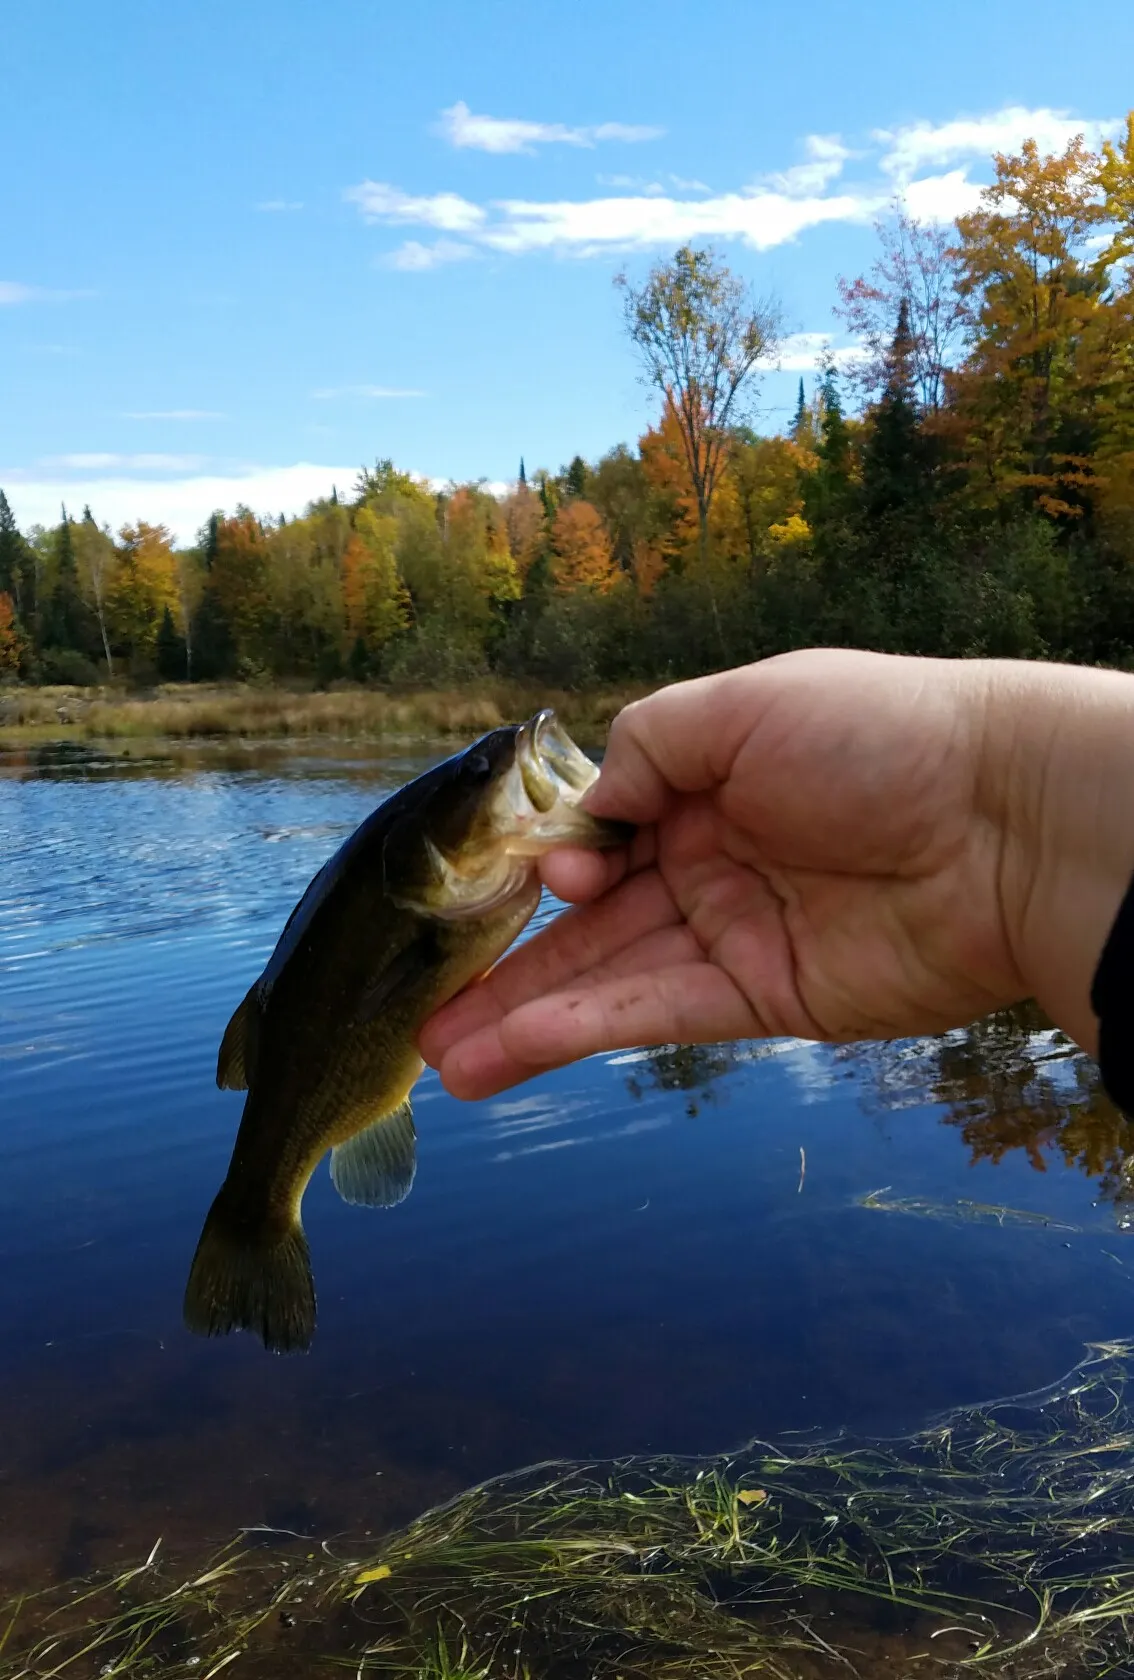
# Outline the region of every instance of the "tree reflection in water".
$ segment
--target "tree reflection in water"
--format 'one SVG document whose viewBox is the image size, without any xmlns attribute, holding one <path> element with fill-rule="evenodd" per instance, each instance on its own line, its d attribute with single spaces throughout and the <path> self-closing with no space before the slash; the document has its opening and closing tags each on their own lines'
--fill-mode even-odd
<svg viewBox="0 0 1134 1680">
<path fill-rule="evenodd" d="M 937 1037 L 848 1044 L 831 1049 L 832 1073 L 854 1073 L 863 1107 L 876 1112 L 935 1104 L 945 1107 L 942 1123 L 957 1128 L 973 1160 L 999 1161 L 1012 1151 L 1022 1150 L 1035 1170 L 1044 1171 L 1051 1156 L 1099 1181 L 1098 1196 L 1123 1208 L 1122 1223 L 1134 1226 L 1134 1127 L 1104 1095 L 1096 1063 L 1047 1019 L 1036 1003 L 1028 1001 Z M 626 1085 L 637 1099 L 648 1089 L 691 1092 L 688 1113 L 697 1114 L 700 1102 L 714 1100 L 714 1081 L 761 1053 L 761 1045 L 670 1045 L 652 1048 Z"/>
</svg>

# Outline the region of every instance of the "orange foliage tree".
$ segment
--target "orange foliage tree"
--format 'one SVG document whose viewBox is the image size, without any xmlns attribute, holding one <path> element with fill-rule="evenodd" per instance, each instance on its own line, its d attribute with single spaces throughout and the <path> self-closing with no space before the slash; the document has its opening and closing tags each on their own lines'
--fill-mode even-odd
<svg viewBox="0 0 1134 1680">
<path fill-rule="evenodd" d="M 553 556 L 550 571 L 556 588 L 561 594 L 583 590 L 604 594 L 612 588 L 619 574 L 614 562 L 611 540 L 601 516 L 592 504 L 580 498 L 573 498 L 564 502 L 556 511 L 552 536 Z"/>
<path fill-rule="evenodd" d="M 0 676 L 14 676 L 18 674 L 24 653 L 24 644 L 16 618 L 14 604 L 10 595 L 0 591 Z"/>
</svg>

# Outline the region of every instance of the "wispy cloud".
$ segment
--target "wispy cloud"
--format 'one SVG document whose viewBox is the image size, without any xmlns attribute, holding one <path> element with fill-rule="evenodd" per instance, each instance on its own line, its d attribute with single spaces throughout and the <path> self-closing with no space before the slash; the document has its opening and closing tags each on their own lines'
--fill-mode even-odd
<svg viewBox="0 0 1134 1680">
<path fill-rule="evenodd" d="M 790 196 L 806 196 L 823 192 L 842 172 L 846 162 L 853 154 L 842 142 L 839 136 L 810 135 L 805 138 L 804 145 L 807 160 L 771 177 L 771 184 Z"/>
<path fill-rule="evenodd" d="M 255 207 L 258 212 L 265 213 L 294 213 L 303 210 L 304 206 L 303 201 L 294 201 L 283 199 L 274 199 L 258 203 Z"/>
<path fill-rule="evenodd" d="M 952 163 L 967 159 L 988 158 L 994 153 L 1017 153 L 1026 139 L 1034 139 L 1042 154 L 1062 151 L 1074 136 L 1082 133 L 1088 144 L 1096 147 L 1102 139 L 1117 132 L 1122 125 L 1118 119 L 1076 119 L 1065 110 L 1012 106 L 984 116 L 955 119 L 938 125 L 925 121 L 890 130 L 876 129 L 872 137 L 886 148 L 880 167 L 896 180 L 906 182 L 924 168 L 939 170 Z"/>
<path fill-rule="evenodd" d="M 205 457 L 193 454 L 88 452 L 75 452 L 47 458 L 46 465 L 79 471 L 112 470 L 189 472 L 200 469 L 205 463 Z"/>
<path fill-rule="evenodd" d="M 779 246 L 824 223 L 859 223 L 877 218 L 897 199 L 919 220 L 946 224 L 978 203 L 982 182 L 990 179 L 992 151 L 1017 146 L 1031 133 L 1043 150 L 1057 149 L 1081 130 L 1092 144 L 1117 126 L 1110 120 L 1075 120 L 1063 112 L 1010 107 L 983 117 L 875 131 L 868 145 L 852 146 L 840 135 L 807 135 L 803 141 L 804 161 L 730 191 L 712 192 L 702 182 L 669 175 L 669 186 L 627 175 L 599 176 L 602 196 L 573 199 L 502 199 L 477 203 L 450 191 L 417 196 L 387 183 L 365 181 L 345 193 L 369 222 L 394 226 L 415 225 L 462 237 L 425 243 L 412 239 L 380 259 L 386 265 L 415 271 L 466 258 L 478 251 L 515 255 L 538 251 L 579 256 L 669 246 L 700 239 L 736 240 L 758 251 Z M 497 150 L 517 149 L 511 124 L 510 138 L 491 129 Z M 502 125 L 503 119 L 468 119 Z"/>
<path fill-rule="evenodd" d="M 365 219 L 397 224 L 410 224 L 432 227 L 445 232 L 470 233 L 479 227 L 488 217 L 485 209 L 452 192 L 443 192 L 432 195 L 412 195 L 386 183 L 367 180 L 345 191 L 343 198 L 356 204 Z"/>
<path fill-rule="evenodd" d="M 442 111 L 434 130 L 458 149 L 474 149 L 494 154 L 533 153 L 539 145 L 562 144 L 590 149 L 603 142 L 637 143 L 656 139 L 665 132 L 661 128 L 612 122 L 589 126 L 577 126 L 474 114 L 463 100 Z"/>
<path fill-rule="evenodd" d="M 476 248 L 469 244 L 449 239 L 443 238 L 428 244 L 413 240 L 407 241 L 383 259 L 383 266 L 405 271 L 423 271 L 454 262 L 467 260 L 478 255 Z"/>
<path fill-rule="evenodd" d="M 123 411 L 122 418 L 138 421 L 200 422 L 207 421 L 219 421 L 227 418 L 222 412 L 191 409 L 174 409 L 153 411 Z"/>
<path fill-rule="evenodd" d="M 60 302 L 89 297 L 93 295 L 89 290 L 65 290 L 44 288 L 13 281 L 0 281 L 0 307 L 39 302 Z"/>
<path fill-rule="evenodd" d="M 420 389 L 397 388 L 366 384 L 357 384 L 338 387 L 317 389 L 311 393 L 312 398 L 319 400 L 330 400 L 348 398 L 371 399 L 396 399 L 425 397 L 426 393 Z"/>
<path fill-rule="evenodd" d="M 696 238 L 737 239 L 758 250 L 786 243 L 805 229 L 826 221 L 859 221 L 874 215 L 883 201 L 876 195 L 850 194 L 802 198 L 756 188 L 695 200 L 661 196 L 612 197 L 587 201 L 502 201 L 496 207 L 500 218 L 480 233 L 480 242 L 499 251 L 514 254 L 537 250 L 573 250 L 587 252 L 683 243 Z"/>
</svg>

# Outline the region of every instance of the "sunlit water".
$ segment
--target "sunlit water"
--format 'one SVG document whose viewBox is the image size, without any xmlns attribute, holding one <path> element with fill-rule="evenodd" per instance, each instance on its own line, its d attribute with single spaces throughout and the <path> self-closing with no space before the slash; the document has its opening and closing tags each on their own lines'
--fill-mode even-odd
<svg viewBox="0 0 1134 1680">
<path fill-rule="evenodd" d="M 274 1359 L 250 1337 L 197 1341 L 180 1326 L 181 1291 L 204 1213 L 224 1173 L 243 1098 L 213 1085 L 219 1036 L 312 873 L 363 816 L 431 757 L 237 756 L 193 765 L 4 761 L 0 779 L 0 1086 L 4 1150 L 0 1197 L 0 1562 L 7 1579 L 44 1579 L 167 1541 L 201 1546 L 262 1523 L 314 1534 L 376 1532 L 482 1477 L 546 1458 L 721 1451 L 751 1437 L 844 1426 L 865 1434 L 915 1428 L 937 1409 L 1045 1386 L 1073 1365 L 1087 1343 L 1134 1333 L 1134 1249 L 1113 1200 L 1126 1133 L 1094 1089 L 1093 1069 L 1050 1034 L 1010 1024 L 993 1034 L 864 1054 L 786 1042 L 728 1052 L 625 1052 L 550 1075 L 492 1102 L 457 1104 L 427 1074 L 416 1092 L 420 1165 L 411 1197 L 391 1212 L 344 1207 L 321 1167 L 304 1201 L 321 1314 L 309 1356 Z M 967 1218 L 957 1199 L 1004 1205 L 1049 1219 Z M 858 1199 L 880 1188 L 912 1208 L 864 1209 Z"/>
</svg>

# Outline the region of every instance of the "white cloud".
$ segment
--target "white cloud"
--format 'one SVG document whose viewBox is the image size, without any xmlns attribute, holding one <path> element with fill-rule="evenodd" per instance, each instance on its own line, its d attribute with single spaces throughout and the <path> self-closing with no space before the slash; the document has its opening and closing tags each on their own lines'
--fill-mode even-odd
<svg viewBox="0 0 1134 1680">
<path fill-rule="evenodd" d="M 832 333 L 820 331 L 800 331 L 786 336 L 781 343 L 776 363 L 780 370 L 790 372 L 817 371 L 828 354 L 837 368 L 846 368 L 861 358 L 865 352 L 855 344 L 834 348 Z"/>
<path fill-rule="evenodd" d="M 222 412 L 191 409 L 177 409 L 161 411 L 124 411 L 122 418 L 140 421 L 168 421 L 181 422 L 218 421 L 227 418 Z"/>
<path fill-rule="evenodd" d="M 791 196 L 821 194 L 830 183 L 840 175 L 847 160 L 853 155 L 838 136 L 808 135 L 803 143 L 808 160 L 771 177 L 772 185 Z"/>
<path fill-rule="evenodd" d="M 465 102 L 460 101 L 443 111 L 435 130 L 453 146 L 460 149 L 474 149 L 493 154 L 533 153 L 537 145 L 560 144 L 589 148 L 604 141 L 641 142 L 658 138 L 664 132 L 661 128 L 611 123 L 580 127 L 474 114 Z"/>
<path fill-rule="evenodd" d="M 303 201 L 291 201 L 283 199 L 275 199 L 258 203 L 255 208 L 261 213 L 293 213 L 301 211 L 304 207 Z"/>
<path fill-rule="evenodd" d="M 334 388 L 322 388 L 311 392 L 313 398 L 319 400 L 329 400 L 345 398 L 386 399 L 420 398 L 427 394 L 421 389 L 396 388 L 365 384 L 358 384 Z"/>
<path fill-rule="evenodd" d="M 496 205 L 500 219 L 480 232 L 480 242 L 504 253 L 579 248 L 586 252 L 682 243 L 697 238 L 736 238 L 756 249 L 766 249 L 789 241 L 806 228 L 827 221 L 867 221 L 886 201 L 873 195 L 795 198 L 757 188 L 690 201 L 666 196 L 612 197 L 586 201 L 504 201 Z"/>
<path fill-rule="evenodd" d="M 1064 110 L 1011 106 L 977 118 L 962 118 L 939 124 L 923 121 L 893 130 L 874 130 L 874 138 L 887 148 L 880 164 L 883 170 L 898 180 L 907 181 L 921 168 L 938 168 L 966 158 L 988 159 L 995 153 L 1018 153 L 1025 139 L 1034 139 L 1041 153 L 1061 152 L 1075 135 L 1082 134 L 1089 146 L 1096 147 L 1103 138 L 1118 131 L 1121 125 L 1117 119 L 1074 119 Z"/>
<path fill-rule="evenodd" d="M 407 241 L 383 259 L 383 266 L 405 271 L 424 271 L 446 264 L 473 258 L 479 253 L 469 244 L 444 238 L 427 245 L 415 240 Z"/>
<path fill-rule="evenodd" d="M 96 519 L 115 528 L 142 520 L 167 526 L 180 544 L 192 543 L 211 513 L 218 510 L 233 511 L 239 502 L 263 513 L 300 514 L 310 501 L 330 494 L 335 486 L 341 495 L 350 491 L 358 474 L 358 466 L 326 466 L 302 462 L 290 466 L 250 467 L 239 473 L 139 479 L 125 476 L 39 477 L 27 472 L 4 470 L 0 475 L 17 521 L 23 526 L 56 523 L 61 500 L 76 508 L 89 504 Z"/>
<path fill-rule="evenodd" d="M 411 270 L 427 269 L 486 250 L 511 255 L 540 251 L 588 257 L 605 252 L 672 246 L 695 240 L 735 240 L 760 251 L 787 243 L 809 228 L 828 222 L 860 223 L 884 214 L 897 198 L 919 220 L 946 224 L 979 204 L 981 181 L 990 179 L 992 152 L 1019 146 L 1031 134 L 1043 150 L 1057 149 L 1080 130 L 1093 146 L 1117 125 L 1109 120 L 1074 121 L 1064 112 L 1011 106 L 990 115 L 935 125 L 925 122 L 875 132 L 870 148 L 854 150 L 838 135 L 808 135 L 804 140 L 805 161 L 750 186 L 713 193 L 703 183 L 670 175 L 671 191 L 657 182 L 620 174 L 597 177 L 604 195 L 578 199 L 510 199 L 478 204 L 451 192 L 415 196 L 389 184 L 366 181 L 345 193 L 368 221 L 399 226 L 414 224 L 463 237 L 426 243 L 413 239 L 379 259 L 384 265 Z M 556 125 L 526 125 L 473 117 L 462 104 L 445 113 L 451 123 L 488 125 L 481 137 L 488 149 L 517 150 L 533 143 L 536 128 L 546 137 Z M 853 157 L 861 178 L 831 191 Z M 576 136 L 601 131 L 565 131 Z"/>
<path fill-rule="evenodd" d="M 386 183 L 367 180 L 345 191 L 343 198 L 358 205 L 365 219 L 392 223 L 426 225 L 447 232 L 472 232 L 486 220 L 486 210 L 453 193 L 445 192 L 432 195 L 410 195 Z"/>
<path fill-rule="evenodd" d="M 138 453 L 126 454 L 103 452 L 79 452 L 50 457 L 47 464 L 80 471 L 93 470 L 165 471 L 186 472 L 198 469 L 204 465 L 205 458 L 199 455 L 156 453 Z"/>
<path fill-rule="evenodd" d="M 965 169 L 956 169 L 944 174 L 909 181 L 901 188 L 900 196 L 908 213 L 915 219 L 923 222 L 948 224 L 957 218 L 978 208 L 982 190 L 981 183 L 969 180 Z"/>
</svg>

